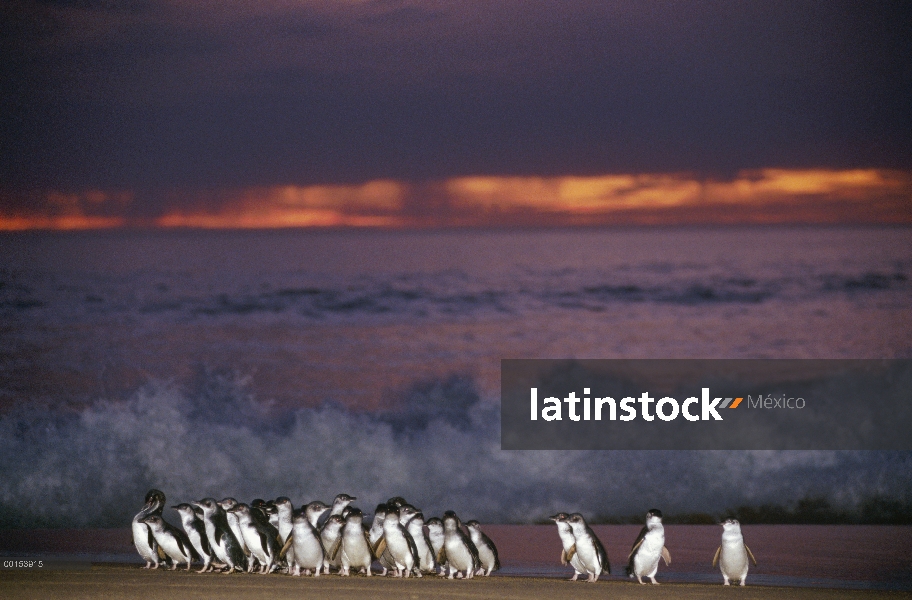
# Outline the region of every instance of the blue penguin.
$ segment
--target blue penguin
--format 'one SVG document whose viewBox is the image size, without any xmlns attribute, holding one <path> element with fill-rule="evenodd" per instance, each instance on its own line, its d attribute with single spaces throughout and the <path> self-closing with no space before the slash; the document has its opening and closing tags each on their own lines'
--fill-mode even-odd
<svg viewBox="0 0 912 600">
<path fill-rule="evenodd" d="M 331 507 L 330 515 L 337 515 L 341 516 L 345 508 L 358 498 L 342 493 L 336 496 Z"/>
<path fill-rule="evenodd" d="M 171 507 L 177 510 L 181 518 L 184 530 L 190 542 L 203 563 L 203 567 L 199 572 L 205 572 L 209 570 L 211 566 L 213 555 L 206 533 L 204 523 L 198 518 L 196 513 L 191 505 L 186 503 L 182 503 Z"/>
<path fill-rule="evenodd" d="M 652 584 L 659 585 L 655 578 L 660 558 L 664 559 L 666 566 L 670 564 L 671 557 L 664 545 L 665 541 L 664 530 L 661 511 L 657 509 L 652 509 L 647 512 L 646 524 L 642 529 L 631 550 L 629 557 L 629 562 L 626 570 L 630 577 L 636 577 L 639 583 L 643 584 L 642 577 L 646 576 L 651 580 Z"/>
<path fill-rule="evenodd" d="M 570 526 L 575 539 L 574 548 L 570 551 L 575 552 L 588 575 L 587 582 L 595 582 L 603 572 L 610 573 L 610 565 L 604 548 L 600 541 L 592 530 L 587 524 L 581 514 L 573 513 L 567 521 Z"/>
<path fill-rule="evenodd" d="M 724 585 L 730 585 L 730 580 L 738 581 L 741 586 L 745 585 L 750 560 L 756 566 L 757 562 L 750 550 L 744 542 L 740 524 L 736 519 L 731 518 L 722 523 L 723 531 L 721 545 L 717 550 L 712 563 L 714 568 L 718 563 L 724 580 Z"/>
<path fill-rule="evenodd" d="M 415 544 L 418 560 L 416 564 L 416 568 L 425 573 L 432 573 L 436 571 L 435 562 L 435 554 L 428 533 L 425 529 L 425 523 L 423 518 L 423 514 L 419 511 L 411 517 L 406 525 L 407 530 L 411 536 Z"/>
<path fill-rule="evenodd" d="M 388 504 L 379 504 L 375 510 L 371 526 L 368 533 L 368 538 L 374 555 L 382 567 L 381 576 L 385 576 L 390 568 L 394 570 L 395 566 L 390 554 L 386 549 L 383 543 L 383 528 L 388 508 Z"/>
<path fill-rule="evenodd" d="M 292 519 L 293 528 L 282 550 L 287 553 L 287 558 L 289 565 L 289 573 L 295 576 L 300 576 L 302 571 L 307 575 L 319 576 L 324 560 L 324 552 L 319 533 L 316 527 L 317 519 L 328 507 L 318 502 L 294 511 Z M 293 553 L 288 551 L 293 549 Z"/>
<path fill-rule="evenodd" d="M 202 516 L 210 546 L 218 559 L 228 566 L 226 573 L 230 574 L 235 570 L 246 571 L 248 564 L 248 560 L 239 542 L 229 526 L 226 512 L 221 507 L 213 498 L 206 498 L 199 501 L 195 501 L 190 504 L 201 508 Z"/>
<path fill-rule="evenodd" d="M 324 552 L 323 568 L 325 574 L 329 574 L 331 568 L 338 569 L 341 565 L 341 557 L 339 551 L 342 539 L 342 529 L 344 521 L 340 514 L 331 514 L 324 523 L 322 530 L 320 532 L 320 537 Z"/>
<path fill-rule="evenodd" d="M 146 562 L 144 568 L 149 569 L 158 568 L 160 559 L 166 558 L 164 552 L 160 552 L 151 530 L 147 524 L 141 520 L 152 515 L 161 515 L 166 501 L 164 493 L 156 489 L 150 489 L 145 496 L 145 503 L 143 507 L 132 520 L 132 532 L 135 546 L 139 554 Z"/>
<path fill-rule="evenodd" d="M 289 498 L 283 496 L 276 499 L 275 503 L 277 518 L 277 522 L 276 526 L 278 530 L 280 543 L 284 545 L 288 540 L 293 528 L 294 507 Z M 283 555 L 289 567 L 293 564 L 293 547 L 290 546 Z"/>
<path fill-rule="evenodd" d="M 390 507 L 387 511 L 383 524 L 384 535 L 378 548 L 388 550 L 393 562 L 396 577 L 409 577 L 417 562 L 417 551 L 414 541 L 405 527 L 400 522 L 398 509 L 394 509 Z M 418 577 L 422 576 L 419 570 Z"/>
<path fill-rule="evenodd" d="M 567 513 L 561 513 L 548 517 L 556 523 L 563 548 L 561 555 L 561 564 L 573 566 L 575 572 L 570 581 L 576 581 L 579 575 L 585 572 L 585 568 L 575 550 L 575 537 L 568 521 L 570 517 Z"/>
<path fill-rule="evenodd" d="M 445 536 L 443 523 L 438 517 L 433 517 L 427 520 L 425 524 L 428 530 L 428 538 L 430 542 L 433 555 L 435 562 L 440 569 L 440 576 L 446 576 L 446 563 L 441 561 L 439 557 L 443 555 L 443 548 L 445 540 Z"/>
<path fill-rule="evenodd" d="M 454 511 L 446 511 L 443 518 L 444 532 L 444 545 L 437 562 L 448 562 L 449 579 L 453 578 L 455 573 L 462 571 L 466 578 L 472 578 L 480 566 L 479 561 L 478 550 L 474 544 L 461 528 L 461 523 Z"/>
<path fill-rule="evenodd" d="M 352 508 L 346 516 L 341 535 L 341 567 L 340 574 L 348 577 L 352 568 L 358 571 L 362 569 L 366 571 L 367 576 L 371 576 L 371 565 L 373 561 L 373 555 L 367 533 L 363 527 L 363 514 L 358 508 Z"/>
<path fill-rule="evenodd" d="M 261 566 L 259 574 L 270 574 L 273 565 L 277 559 L 280 549 L 277 538 L 262 522 L 255 519 L 251 514 L 254 509 L 245 504 L 241 503 L 229 510 L 238 516 L 241 532 L 252 555 L 256 557 Z M 252 560 L 247 572 L 253 572 Z"/>
<path fill-rule="evenodd" d="M 226 518 L 230 528 L 236 539 L 244 552 L 245 556 L 250 557 L 251 553 L 246 544 L 241 531 L 238 516 L 230 510 L 239 504 L 233 497 L 227 497 L 217 503 L 225 512 Z"/>
<path fill-rule="evenodd" d="M 150 515 L 141 520 L 149 526 L 149 527 L 158 545 L 173 560 L 171 570 L 175 570 L 180 562 L 186 562 L 188 572 L 191 567 L 191 563 L 199 558 L 186 534 L 168 523 L 159 515 Z"/>
<path fill-rule="evenodd" d="M 471 520 L 466 523 L 466 526 L 469 531 L 470 538 L 477 548 L 480 564 L 481 566 L 476 574 L 479 575 L 490 576 L 491 572 L 500 569 L 498 553 L 495 545 L 486 534 L 482 532 L 480 523 L 476 520 Z"/>
<path fill-rule="evenodd" d="M 320 501 L 313 501 L 305 506 L 303 510 L 306 517 L 313 527 L 317 528 L 318 521 L 321 515 L 329 509 L 329 507 Z"/>
</svg>

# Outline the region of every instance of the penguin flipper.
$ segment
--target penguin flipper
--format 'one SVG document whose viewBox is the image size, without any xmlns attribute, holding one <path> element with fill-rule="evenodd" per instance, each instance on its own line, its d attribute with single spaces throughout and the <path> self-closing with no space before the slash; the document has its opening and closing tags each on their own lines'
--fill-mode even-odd
<svg viewBox="0 0 912 600">
<path fill-rule="evenodd" d="M 744 545 L 746 552 L 747 550 L 748 555 L 755 566 L 757 566 L 757 562 L 753 554 L 747 546 L 746 544 Z"/>
<path fill-rule="evenodd" d="M 567 557 L 567 552 L 566 550 L 562 550 L 561 555 L 561 564 L 565 566 L 569 564 L 569 560 Z"/>
<path fill-rule="evenodd" d="M 575 555 L 576 553 L 576 548 L 575 544 L 569 548 L 566 552 L 566 557 L 567 563 L 564 564 L 566 564 L 570 562 Z"/>
<path fill-rule="evenodd" d="M 269 544 L 267 532 L 259 529 L 257 531 L 260 540 L 261 546 L 265 551 L 269 548 Z"/>
<path fill-rule="evenodd" d="M 341 546 L 341 541 L 342 539 L 340 535 L 339 537 L 329 549 L 328 547 L 326 554 L 331 560 L 335 560 Z"/>
<path fill-rule="evenodd" d="M 482 538 L 487 546 L 489 547 L 494 557 L 494 566 L 493 570 L 499 570 L 501 567 L 498 552 L 496 546 L 491 539 L 482 532 Z"/>
<path fill-rule="evenodd" d="M 374 554 L 374 550 L 370 542 L 369 535 L 367 531 L 363 531 L 364 539 L 367 545 L 368 550 L 371 556 L 372 561 L 377 559 L 378 557 Z"/>
<path fill-rule="evenodd" d="M 666 565 L 670 565 L 671 561 L 670 553 L 669 552 L 666 547 L 663 546 L 661 553 L 661 555 L 664 560 Z"/>
<path fill-rule="evenodd" d="M 386 541 L 384 536 L 379 539 L 373 549 L 374 556 L 378 558 L 382 555 L 386 548 Z"/>
<path fill-rule="evenodd" d="M 204 529 L 198 531 L 200 542 L 203 550 L 207 555 L 212 556 L 213 554 L 209 541 L 208 535 L 206 533 Z"/>
<path fill-rule="evenodd" d="M 159 544 L 156 549 L 158 555 L 161 560 L 167 560 L 167 555 L 163 549 Z"/>
<path fill-rule="evenodd" d="M 416 544 L 413 537 L 406 531 L 404 531 L 405 537 L 407 541 L 410 551 L 413 556 L 414 563 L 416 566 L 420 564 L 420 559 Z"/>
<path fill-rule="evenodd" d="M 602 566 L 602 572 L 610 574 L 610 562 L 608 559 L 607 554 L 604 547 L 601 542 L 598 538 L 593 532 L 592 537 L 597 553 L 597 554 Z"/>
<path fill-rule="evenodd" d="M 293 533 L 290 533 L 279 553 L 279 557 L 284 558 L 288 551 L 291 547 L 293 543 Z"/>
<path fill-rule="evenodd" d="M 441 565 L 445 563 L 447 560 L 445 548 L 445 545 L 440 548 L 436 557 L 437 563 Z"/>
<path fill-rule="evenodd" d="M 156 543 L 150 527 L 146 524 L 147 534 L 147 542 L 149 547 L 153 549 L 156 549 Z"/>
<path fill-rule="evenodd" d="M 477 547 L 471 540 L 468 536 L 462 535 L 465 541 L 473 560 L 473 569 L 478 569 L 481 565 L 479 554 Z"/>
<path fill-rule="evenodd" d="M 192 545 L 189 544 L 189 538 L 185 544 L 183 537 L 179 535 L 175 535 L 179 548 L 181 552 L 184 556 L 189 556 L 191 560 L 199 558 L 196 552 L 192 549 Z"/>
<path fill-rule="evenodd" d="M 718 563 L 720 556 L 722 547 L 720 545 L 715 553 L 712 563 L 712 567 L 716 567 Z"/>
<path fill-rule="evenodd" d="M 628 560 L 630 560 L 634 555 L 639 547 L 642 545 L 643 541 L 641 538 L 633 547 L 630 552 L 628 556 Z"/>
</svg>

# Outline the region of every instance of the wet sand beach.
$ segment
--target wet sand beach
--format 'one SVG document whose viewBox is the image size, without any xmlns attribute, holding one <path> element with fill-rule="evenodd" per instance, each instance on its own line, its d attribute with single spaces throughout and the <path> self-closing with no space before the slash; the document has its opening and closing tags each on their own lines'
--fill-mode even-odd
<svg viewBox="0 0 912 600">
<path fill-rule="evenodd" d="M 492 577 L 463 581 L 442 581 L 437 576 L 402 582 L 382 577 L 344 579 L 333 574 L 316 579 L 275 574 L 270 576 L 201 574 L 162 570 L 151 572 L 141 569 L 129 529 L 87 530 L 0 530 L 0 554 L 84 561 L 80 568 L 67 570 L 21 571 L 0 570 L 0 598 L 130 598 L 142 596 L 143 600 L 161 597 L 214 598 L 247 598 L 265 594 L 272 598 L 347 597 L 397 598 L 418 597 L 510 598 L 515 597 L 547 598 L 570 594 L 580 598 L 608 593 L 618 598 L 665 597 L 702 598 L 734 593 L 743 598 L 793 597 L 800 598 L 870 597 L 888 592 L 900 592 L 895 597 L 912 597 L 912 526 L 829 526 L 763 525 L 745 526 L 745 538 L 760 563 L 749 572 L 746 589 L 724 589 L 719 571 L 710 565 L 722 531 L 715 525 L 666 525 L 666 544 L 672 555 L 672 565 L 661 565 L 657 577 L 662 586 L 640 586 L 622 575 L 627 553 L 640 527 L 636 525 L 596 525 L 593 529 L 605 545 L 613 569 L 595 585 L 566 581 L 573 571 L 559 563 L 560 543 L 553 525 L 487 525 L 485 530 L 498 546 L 503 568 Z"/>
<path fill-rule="evenodd" d="M 116 564 L 97 564 L 85 571 L 21 571 L 0 573 L 0 592 L 6 600 L 45 598 L 68 599 L 87 598 L 159 600 L 181 598 L 230 600 L 251 598 L 292 599 L 299 600 L 313 598 L 392 600 L 427 598 L 458 599 L 485 598 L 547 600 L 565 597 L 580 600 L 609 597 L 618 599 L 665 598 L 699 599 L 737 597 L 743 599 L 794 598 L 798 600 L 855 598 L 912 598 L 911 592 L 765 587 L 725 588 L 720 585 L 671 583 L 659 586 L 642 586 L 617 579 L 590 584 L 542 578 L 501 577 L 481 578 L 465 581 L 429 577 L 407 579 L 322 576 L 316 579 L 274 576 L 203 574 L 181 572 L 147 571 L 134 565 Z"/>
</svg>

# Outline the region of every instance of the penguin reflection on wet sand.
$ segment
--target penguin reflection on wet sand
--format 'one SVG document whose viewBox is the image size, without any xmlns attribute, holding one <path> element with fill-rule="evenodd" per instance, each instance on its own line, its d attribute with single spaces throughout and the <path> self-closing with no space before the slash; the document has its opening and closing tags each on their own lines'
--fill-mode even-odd
<svg viewBox="0 0 912 600">
<path fill-rule="evenodd" d="M 659 585 L 655 578 L 660 558 L 664 559 L 666 565 L 670 565 L 671 557 L 664 545 L 665 541 L 664 530 L 661 511 L 657 509 L 652 509 L 647 513 L 646 524 L 642 529 L 632 547 L 629 557 L 629 561 L 626 571 L 631 578 L 636 577 L 640 584 L 644 584 L 642 577 L 648 577 L 653 585 Z"/>
<path fill-rule="evenodd" d="M 749 566 L 749 560 L 756 566 L 757 562 L 752 553 L 745 543 L 741 530 L 740 523 L 736 519 L 730 518 L 721 524 L 723 528 L 721 544 L 717 550 L 713 559 L 713 567 L 719 566 L 724 580 L 724 585 L 728 586 L 732 580 L 738 582 L 744 587 Z"/>
</svg>

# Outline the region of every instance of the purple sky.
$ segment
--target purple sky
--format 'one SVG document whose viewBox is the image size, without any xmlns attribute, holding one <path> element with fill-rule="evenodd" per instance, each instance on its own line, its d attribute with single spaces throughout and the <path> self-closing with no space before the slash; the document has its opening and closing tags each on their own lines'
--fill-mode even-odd
<svg viewBox="0 0 912 600">
<path fill-rule="evenodd" d="M 16 211 L 50 191 L 125 190 L 132 196 L 131 215 L 155 217 L 182 205 L 180 198 L 212 194 L 217 204 L 225 191 L 264 186 L 357 183 L 381 179 L 420 182 L 475 175 L 584 175 L 685 172 L 725 179 L 749 168 L 912 169 L 912 12 L 908 3 L 779 1 L 749 2 L 554 1 L 320 0 L 204 3 L 191 1 L 29 1 L 7 2 L 1 10 L 0 209 Z"/>
</svg>

